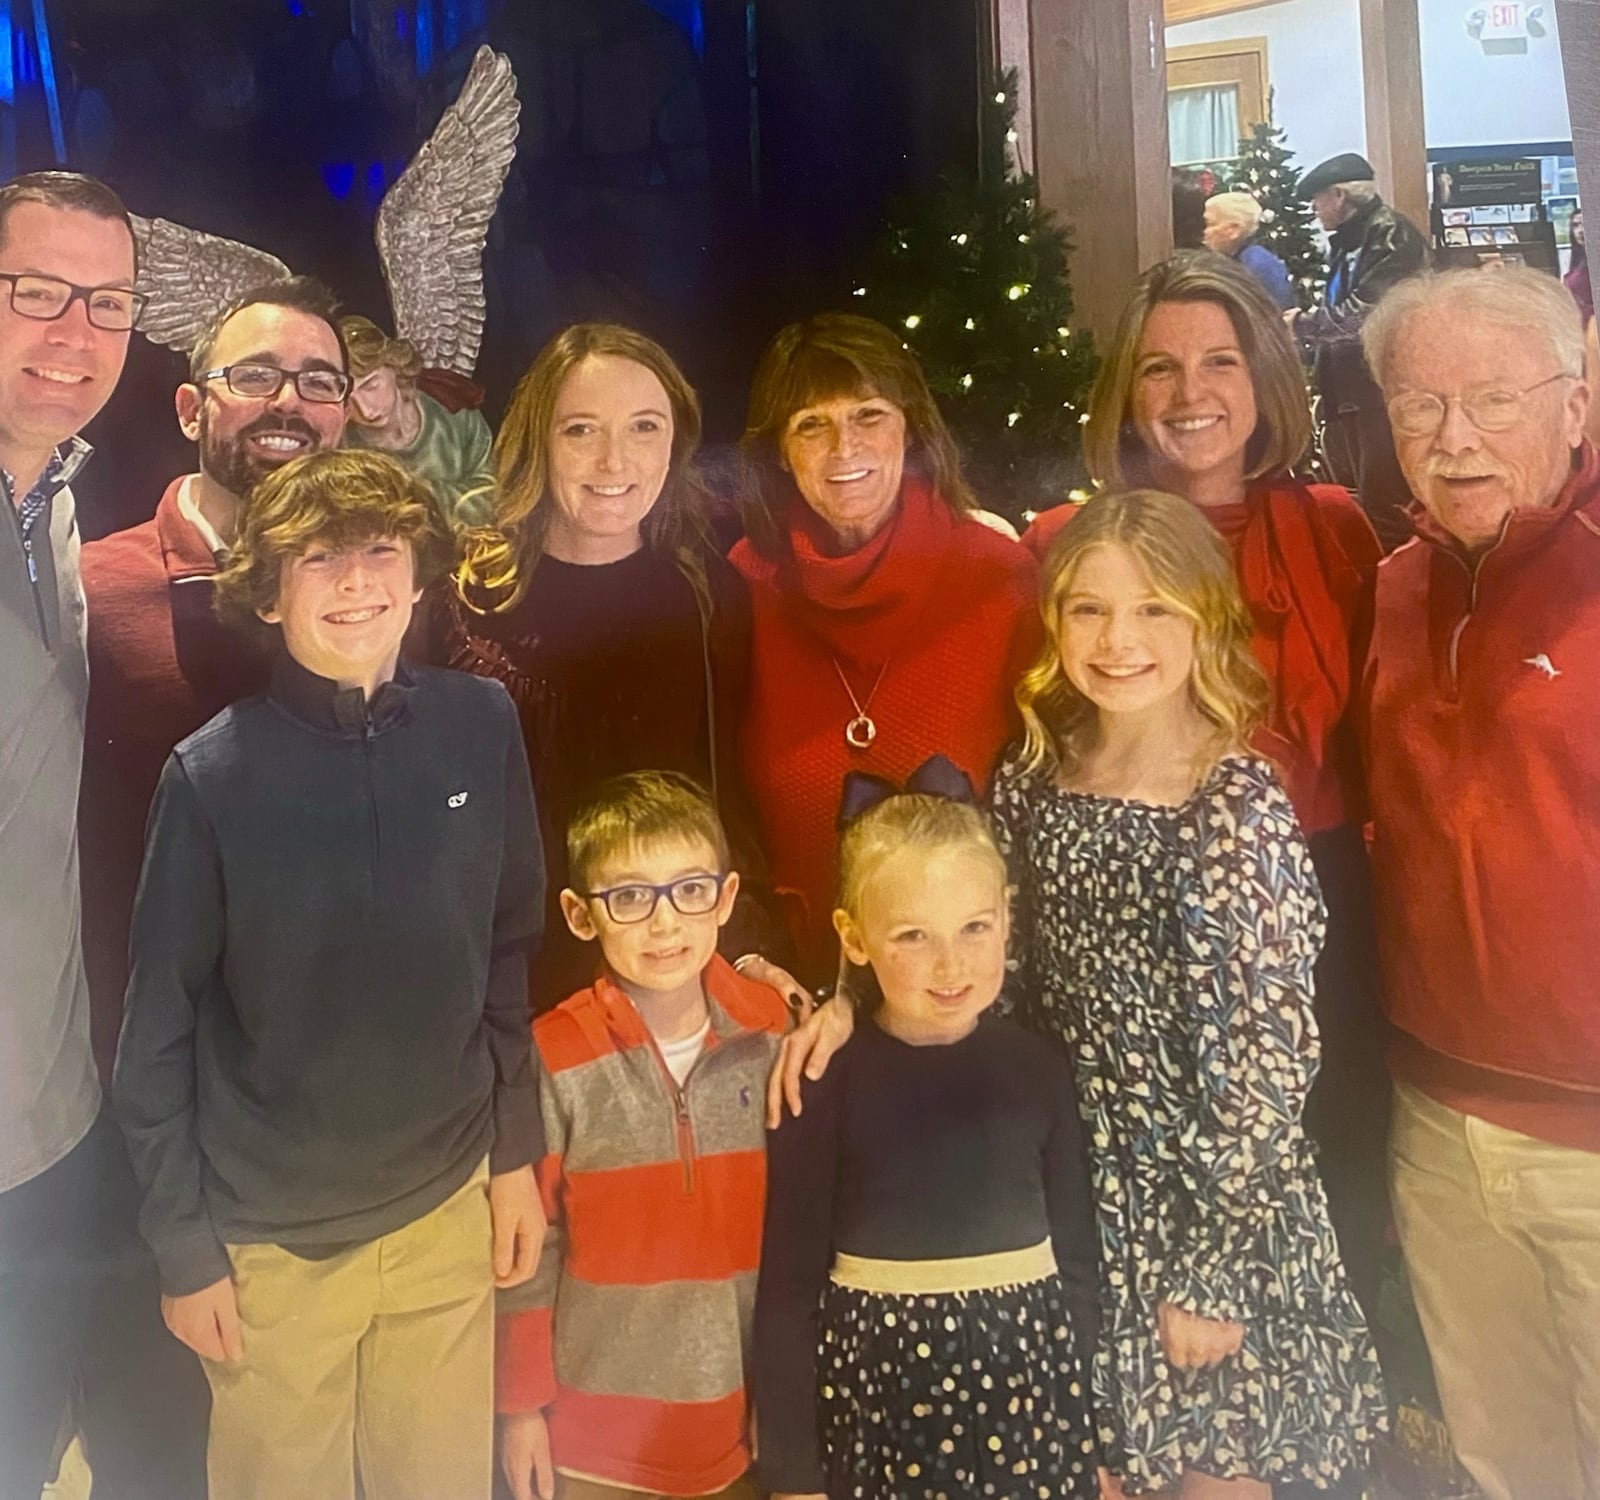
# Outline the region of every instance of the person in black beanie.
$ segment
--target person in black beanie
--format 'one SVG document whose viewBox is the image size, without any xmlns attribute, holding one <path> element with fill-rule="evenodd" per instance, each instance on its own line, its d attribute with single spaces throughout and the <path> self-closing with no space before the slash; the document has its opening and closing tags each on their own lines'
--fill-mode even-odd
<svg viewBox="0 0 1600 1500">
<path fill-rule="evenodd" d="M 1359 341 L 1362 324 L 1382 296 L 1396 283 L 1426 268 L 1426 240 L 1416 226 L 1381 200 L 1370 163 L 1358 153 L 1343 153 L 1318 164 L 1302 177 L 1297 189 L 1329 236 L 1327 285 L 1322 306 L 1285 312 L 1285 320 L 1309 362 L 1322 404 L 1322 451 L 1332 480 L 1354 491 L 1388 552 L 1410 536 L 1410 490 L 1397 463 L 1382 396 L 1364 361 Z"/>
</svg>

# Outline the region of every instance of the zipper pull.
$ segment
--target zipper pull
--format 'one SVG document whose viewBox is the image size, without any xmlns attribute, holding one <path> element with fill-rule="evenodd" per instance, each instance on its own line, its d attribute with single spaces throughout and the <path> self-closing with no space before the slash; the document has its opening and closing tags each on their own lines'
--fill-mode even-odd
<svg viewBox="0 0 1600 1500">
<path fill-rule="evenodd" d="M 38 582 L 38 576 L 36 562 L 33 550 L 31 537 L 24 544 L 25 559 L 30 582 L 36 586 Z"/>
</svg>

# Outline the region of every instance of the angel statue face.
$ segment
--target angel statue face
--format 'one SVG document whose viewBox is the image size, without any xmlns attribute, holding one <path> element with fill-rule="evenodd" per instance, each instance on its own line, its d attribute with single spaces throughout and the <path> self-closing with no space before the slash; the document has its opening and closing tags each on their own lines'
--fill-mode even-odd
<svg viewBox="0 0 1600 1500">
<path fill-rule="evenodd" d="M 201 471 L 235 496 L 244 497 L 264 475 L 303 454 L 338 447 L 346 424 L 346 405 L 342 393 L 347 387 L 343 352 L 334 328 L 324 318 L 291 306 L 262 302 L 245 306 L 222 326 L 205 361 L 212 377 L 178 388 L 178 415 L 185 434 L 199 443 Z M 276 371 L 284 377 L 275 394 L 265 395 L 240 394 L 254 384 L 271 385 L 261 371 Z M 302 378 L 312 371 L 339 377 L 324 391 L 318 382 Z M 331 394 L 335 386 L 342 392 L 336 399 L 312 399 Z"/>
<path fill-rule="evenodd" d="M 133 242 L 124 222 L 76 209 L 25 200 L 10 207 L 0 231 L 0 367 L 0 431 L 12 446 L 48 450 L 79 430 L 104 406 L 121 374 L 130 337 L 128 327 L 110 328 L 102 325 L 122 321 L 89 301 L 96 292 L 104 292 L 107 305 L 125 302 L 134 284 Z M 42 315 L 34 309 L 54 283 L 66 284 L 73 293 L 58 316 Z"/>
<path fill-rule="evenodd" d="M 660 495 L 671 464 L 674 428 L 671 402 L 662 381 L 645 365 L 618 355 L 598 354 L 585 357 L 568 372 L 556 399 L 549 437 L 547 552 L 562 560 L 591 563 L 619 560 L 642 546 L 641 525 Z"/>
</svg>

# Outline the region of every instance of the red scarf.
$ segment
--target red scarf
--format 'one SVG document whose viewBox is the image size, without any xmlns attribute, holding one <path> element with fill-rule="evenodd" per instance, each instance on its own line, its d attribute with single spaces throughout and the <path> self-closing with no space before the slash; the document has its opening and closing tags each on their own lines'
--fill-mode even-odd
<svg viewBox="0 0 1600 1500">
<path fill-rule="evenodd" d="M 784 517 L 788 545 L 777 572 L 787 606 L 797 623 L 824 645 L 843 667 L 861 673 L 881 668 L 910 637 L 926 614 L 938 606 L 941 577 L 955 554 L 950 543 L 958 521 L 948 505 L 938 498 L 925 481 L 907 473 L 893 516 L 864 546 L 844 556 L 828 555 L 834 534 L 797 493 L 792 497 Z"/>
<path fill-rule="evenodd" d="M 1251 517 L 1236 545 L 1236 564 L 1241 590 L 1251 610 L 1259 653 L 1272 678 L 1274 727 L 1298 750 L 1298 759 L 1319 774 L 1325 769 L 1332 733 L 1345 713 L 1351 690 L 1350 634 L 1369 581 L 1361 559 L 1353 559 L 1316 499 L 1316 490 L 1292 480 L 1254 484 L 1247 499 Z"/>
</svg>

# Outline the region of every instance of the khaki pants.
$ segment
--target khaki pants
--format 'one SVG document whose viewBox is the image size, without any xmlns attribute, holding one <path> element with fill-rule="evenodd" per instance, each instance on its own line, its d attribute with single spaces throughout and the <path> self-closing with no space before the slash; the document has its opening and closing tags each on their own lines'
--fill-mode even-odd
<svg viewBox="0 0 1600 1500">
<path fill-rule="evenodd" d="M 557 1500 L 672 1500 L 672 1497 L 656 1496 L 637 1490 L 611 1486 L 600 1482 L 562 1475 L 557 1483 Z M 693 1500 L 758 1500 L 759 1493 L 747 1475 L 714 1495 L 693 1498 Z"/>
<path fill-rule="evenodd" d="M 358 1465 L 364 1500 L 486 1500 L 493 1468 L 493 1271 L 486 1166 L 434 1212 L 390 1234 L 324 1259 L 303 1259 L 273 1245 L 228 1246 L 242 1327 L 243 1359 L 238 1365 L 206 1363 L 214 1397 L 208 1461 L 211 1500 L 353 1500 Z"/>
<path fill-rule="evenodd" d="M 1451 1437 L 1465 1466 L 1491 1500 L 1567 1500 L 1600 1495 L 1600 1154 L 1549 1144 L 1457 1112 L 1402 1084 L 1397 1090 L 1390 1155 L 1395 1214 Z"/>
</svg>

